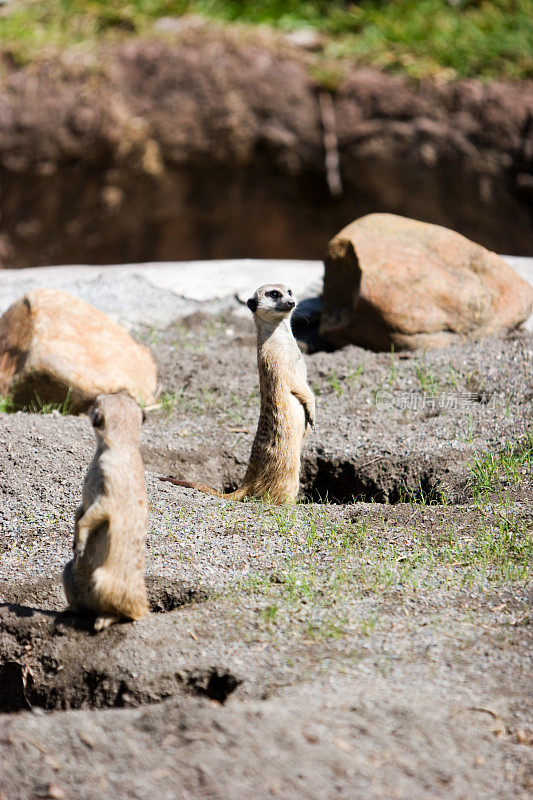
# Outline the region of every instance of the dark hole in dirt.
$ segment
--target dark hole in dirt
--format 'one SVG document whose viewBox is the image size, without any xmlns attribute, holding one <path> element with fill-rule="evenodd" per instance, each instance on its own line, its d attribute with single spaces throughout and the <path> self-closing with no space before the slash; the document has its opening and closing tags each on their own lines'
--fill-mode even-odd
<svg viewBox="0 0 533 800">
<path fill-rule="evenodd" d="M 467 479 L 461 470 L 453 472 L 447 464 L 428 463 L 419 457 L 408 460 L 378 457 L 361 465 L 354 461 L 340 461 L 320 457 L 304 463 L 302 478 L 302 488 L 305 499 L 317 503 L 348 504 L 356 502 L 372 502 L 393 504 L 407 502 L 419 502 L 427 505 L 457 502 L 465 494 Z"/>
<path fill-rule="evenodd" d="M 189 646 L 179 624 L 158 622 L 150 617 L 140 623 L 126 623 L 112 626 L 104 633 L 94 634 L 94 616 L 59 611 L 65 603 L 60 582 L 57 578 L 41 579 L 14 587 L 0 587 L 7 602 L 0 603 L 0 712 L 14 712 L 38 707 L 48 710 L 91 708 L 129 707 L 158 702 L 192 690 L 223 702 L 240 681 L 225 670 L 202 670 L 195 666 L 179 675 L 175 674 L 175 655 L 187 654 Z M 155 576 L 147 576 L 147 587 L 152 612 L 167 612 L 208 598 L 205 590 Z M 154 651 L 154 636 L 160 640 Z"/>
<path fill-rule="evenodd" d="M 107 672 L 100 669 L 88 669 L 74 675 L 63 665 L 45 655 L 30 667 L 16 661 L 7 661 L 0 666 L 0 713 L 10 713 L 39 708 L 50 710 L 128 708 L 161 702 L 184 693 L 191 693 L 210 698 L 223 704 L 243 681 L 227 670 L 219 668 L 194 669 L 190 672 L 182 672 L 173 677 L 161 675 L 157 681 L 135 680 L 136 674 L 115 674 L 112 666 Z M 67 681 L 64 680 L 63 671 L 67 671 Z"/>
<path fill-rule="evenodd" d="M 33 682 L 32 676 L 24 666 L 14 661 L 8 661 L 0 666 L 0 711 L 5 712 L 12 712 L 31 708 L 31 703 L 29 699 Z"/>
<path fill-rule="evenodd" d="M 237 678 L 233 674 L 226 670 L 222 671 L 217 668 L 192 674 L 188 676 L 187 685 L 197 694 L 204 695 L 223 704 L 226 700 L 242 682 L 242 679 Z"/>
</svg>

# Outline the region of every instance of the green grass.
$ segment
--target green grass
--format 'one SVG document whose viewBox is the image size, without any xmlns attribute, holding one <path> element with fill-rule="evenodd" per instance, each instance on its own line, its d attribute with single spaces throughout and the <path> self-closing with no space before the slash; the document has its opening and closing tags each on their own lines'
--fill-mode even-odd
<svg viewBox="0 0 533 800">
<path fill-rule="evenodd" d="M 431 398 L 437 397 L 439 390 L 439 380 L 437 376 L 429 370 L 423 361 L 416 364 L 415 369 L 416 376 L 419 382 L 421 391 Z"/>
<path fill-rule="evenodd" d="M 355 11 L 354 31 L 329 48 L 329 55 L 347 56 L 372 63 L 386 69 L 405 72 L 415 78 L 430 75 L 443 78 L 477 76 L 485 78 L 500 76 L 514 79 L 531 77 L 533 73 L 533 3 L 529 0 L 498 0 L 491 2 L 464 0 L 453 4 L 440 0 L 396 0 L 392 2 L 363 2 Z"/>
<path fill-rule="evenodd" d="M 62 402 L 47 402 L 42 400 L 38 392 L 35 392 L 35 396 L 28 406 L 21 409 L 32 413 L 45 414 L 50 414 L 55 411 L 59 412 L 62 415 L 66 415 L 70 413 L 72 402 L 71 403 L 72 394 L 71 389 L 69 389 L 65 398 Z"/>
<path fill-rule="evenodd" d="M 164 16 L 178 16 L 189 13 L 199 14 L 224 22 L 268 25 L 286 31 L 309 26 L 324 34 L 324 49 L 311 68 L 318 83 L 334 91 L 342 80 L 342 70 L 334 63 L 346 60 L 351 63 L 372 65 L 418 78 L 427 75 L 443 78 L 479 76 L 483 78 L 505 77 L 514 79 L 533 77 L 533 0 L 378 0 L 364 0 L 357 5 L 334 0 L 310 0 L 306 2 L 271 0 L 259 3 L 247 0 L 78 0 L 14 0 L 3 9 L 0 19 L 0 41 L 22 63 L 49 47 L 61 48 L 112 38 L 150 34 L 155 21 Z"/>
<path fill-rule="evenodd" d="M 272 535 L 276 544 L 276 567 L 274 575 L 267 569 L 250 573 L 239 587 L 263 600 L 259 602 L 261 621 L 271 628 L 297 609 L 307 623 L 319 613 L 326 627 L 336 620 L 340 609 L 353 604 L 353 599 L 369 597 L 378 598 L 399 590 L 405 593 L 474 587 L 482 590 L 486 587 L 523 583 L 531 579 L 533 563 L 532 521 L 528 515 L 516 512 L 510 505 L 479 514 L 465 526 L 465 517 L 439 516 L 432 523 L 415 513 L 410 526 L 391 527 L 373 513 L 364 514 L 353 524 L 331 516 L 327 508 L 321 512 L 316 508 L 277 509 L 258 503 L 255 508 L 263 542 Z"/>
<path fill-rule="evenodd" d="M 339 396 L 343 394 L 343 388 L 341 384 L 341 380 L 340 380 L 336 370 L 332 369 L 328 377 L 328 382 L 335 394 Z"/>
<path fill-rule="evenodd" d="M 176 406 L 180 404 L 182 401 L 184 393 L 184 387 L 182 386 L 175 392 L 162 392 L 158 400 L 162 412 L 165 417 L 169 417 Z"/>
<path fill-rule="evenodd" d="M 71 414 L 72 396 L 71 388 L 69 389 L 65 398 L 62 402 L 44 402 L 37 391 L 32 401 L 26 405 L 20 405 L 14 402 L 10 396 L 0 397 L 0 413 L 15 413 L 18 411 L 40 414 L 50 414 L 56 411 L 63 415 Z"/>
<path fill-rule="evenodd" d="M 9 396 L 0 396 L 0 413 L 14 413 L 17 409 L 14 404 L 12 398 Z"/>
<path fill-rule="evenodd" d="M 345 379 L 348 386 L 352 387 L 356 385 L 363 374 L 364 370 L 363 365 L 359 365 L 355 370 L 350 372 Z"/>
<path fill-rule="evenodd" d="M 200 415 L 208 409 L 212 409 L 216 407 L 218 398 L 215 391 L 207 387 L 201 387 L 197 389 L 191 389 L 183 385 L 175 391 L 168 391 L 162 392 L 158 399 L 158 403 L 161 409 L 161 413 L 166 417 L 170 417 L 174 410 L 178 411 L 182 414 L 189 414 L 195 416 Z"/>
<path fill-rule="evenodd" d="M 525 585 L 531 580 L 533 560 L 531 520 L 510 512 L 504 517 L 481 518 L 479 524 L 466 532 L 455 522 L 422 530 L 417 523 L 400 535 L 365 517 L 358 524 L 339 523 L 325 517 L 322 522 L 312 515 L 299 519 L 286 512 L 274 512 L 275 526 L 283 535 L 282 553 L 277 538 L 275 578 L 266 571 L 254 571 L 240 582 L 239 590 L 253 596 L 257 602 L 259 626 L 271 633 L 288 627 L 314 639 L 331 639 L 355 628 L 361 635 L 369 634 L 380 623 L 373 604 L 401 591 L 403 597 L 416 596 L 421 592 L 455 591 L 462 588 L 492 591 L 496 586 Z M 368 611 L 368 601 L 373 609 Z"/>
<path fill-rule="evenodd" d="M 355 518 L 328 506 L 300 504 L 290 508 L 275 507 L 260 501 L 250 501 L 246 511 L 229 506 L 225 514 L 225 534 L 248 540 L 260 562 L 224 593 L 243 601 L 243 594 L 251 598 L 256 611 L 256 627 L 274 640 L 287 636 L 313 641 L 330 640 L 344 636 L 370 636 L 387 626 L 387 603 L 400 605 L 408 599 L 453 596 L 465 588 L 479 597 L 505 588 L 520 596 L 533 577 L 533 517 L 525 504 L 517 505 L 504 490 L 494 499 L 494 491 L 529 481 L 533 464 L 533 436 L 529 434 L 517 443 L 502 448 L 498 453 L 480 455 L 471 466 L 473 487 L 481 497 L 490 494 L 486 501 L 463 507 L 449 506 L 443 498 L 435 499 L 421 491 L 405 496 L 413 508 L 409 516 L 385 514 L 379 507 L 358 507 Z"/>
<path fill-rule="evenodd" d="M 417 488 L 409 488 L 405 483 L 399 493 L 399 502 L 408 503 L 414 508 L 430 506 L 438 506 L 447 507 L 449 504 L 449 500 L 446 494 L 433 488 L 425 489 L 419 478 Z"/>
<path fill-rule="evenodd" d="M 470 468 L 473 494 L 475 502 L 483 504 L 488 494 L 501 493 L 505 486 L 519 484 L 524 474 L 532 475 L 533 465 L 533 433 L 528 433 L 522 440 L 513 444 L 509 443 L 498 452 L 488 452 L 475 458 Z"/>
<path fill-rule="evenodd" d="M 331 369 L 325 376 L 323 385 L 317 382 L 313 382 L 312 389 L 315 395 L 319 396 L 324 393 L 330 393 L 329 389 L 338 396 L 342 396 L 347 391 L 352 390 L 357 386 L 365 368 L 361 365 L 358 365 L 355 370 L 350 371 L 348 374 L 340 375 L 335 369 Z M 324 384 L 330 388 L 326 389 Z"/>
</svg>

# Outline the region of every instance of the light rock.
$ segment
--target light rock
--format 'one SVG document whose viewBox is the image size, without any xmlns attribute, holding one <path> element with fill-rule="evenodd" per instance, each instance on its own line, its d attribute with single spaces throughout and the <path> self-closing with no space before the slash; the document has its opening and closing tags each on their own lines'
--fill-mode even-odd
<svg viewBox="0 0 533 800">
<path fill-rule="evenodd" d="M 324 45 L 324 38 L 315 28 L 300 28 L 286 34 L 286 40 L 293 46 L 304 49 L 314 51 L 322 49 Z"/>
<path fill-rule="evenodd" d="M 153 403 L 157 380 L 155 364 L 147 348 L 135 342 L 123 328 L 97 309 L 78 298 L 63 291 L 50 289 L 39 289 L 29 292 L 11 306 L 0 319 L 0 395 L 11 394 L 16 404 L 30 404 L 35 401 L 63 403 L 70 389 L 70 407 L 74 412 L 87 408 L 98 394 L 124 390 L 137 400 L 147 404 Z"/>
<path fill-rule="evenodd" d="M 337 347 L 352 343 L 378 350 L 390 350 L 392 344 L 398 349 L 435 348 L 445 346 L 458 337 L 478 337 L 503 333 L 515 328 L 528 318 L 533 306 L 533 288 L 514 271 L 502 258 L 450 229 L 390 214 L 372 214 L 354 221 L 330 241 L 325 261 L 324 294 L 320 331 L 323 338 Z"/>
</svg>

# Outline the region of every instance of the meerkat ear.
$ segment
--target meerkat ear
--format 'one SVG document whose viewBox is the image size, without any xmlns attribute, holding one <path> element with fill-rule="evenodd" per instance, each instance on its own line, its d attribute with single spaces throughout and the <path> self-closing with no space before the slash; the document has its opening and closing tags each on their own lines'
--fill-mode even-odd
<svg viewBox="0 0 533 800">
<path fill-rule="evenodd" d="M 142 413 L 142 424 L 144 424 L 146 420 L 147 417 L 145 412 L 144 409 L 141 409 Z"/>
<path fill-rule="evenodd" d="M 102 412 L 98 409 L 92 408 L 89 413 L 90 418 L 92 424 L 94 428 L 102 428 L 104 425 L 104 416 Z"/>
<path fill-rule="evenodd" d="M 255 298 L 252 298 L 248 299 L 247 304 L 248 307 L 254 314 L 257 309 L 258 303 L 256 299 Z"/>
</svg>

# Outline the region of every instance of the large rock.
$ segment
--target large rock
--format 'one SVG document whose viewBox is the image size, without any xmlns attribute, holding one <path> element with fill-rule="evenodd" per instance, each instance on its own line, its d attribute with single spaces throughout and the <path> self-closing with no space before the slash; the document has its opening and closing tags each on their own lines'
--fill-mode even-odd
<svg viewBox="0 0 533 800">
<path fill-rule="evenodd" d="M 134 398 L 147 404 L 153 403 L 157 380 L 155 364 L 147 348 L 136 343 L 123 328 L 94 307 L 64 291 L 42 289 L 29 292 L 10 307 L 0 319 L 0 395 L 10 394 L 17 404 L 29 404 L 33 402 L 63 402 L 70 389 L 70 407 L 74 412 L 87 408 L 98 394 L 125 390 Z"/>
<path fill-rule="evenodd" d="M 351 223 L 331 240 L 326 257 L 321 335 L 334 346 L 341 346 L 352 343 L 378 350 L 389 350 L 392 344 L 399 349 L 433 348 L 445 346 L 458 337 L 478 337 L 510 331 L 528 318 L 533 306 L 533 289 L 502 258 L 449 229 L 390 214 L 370 214 Z"/>
</svg>

